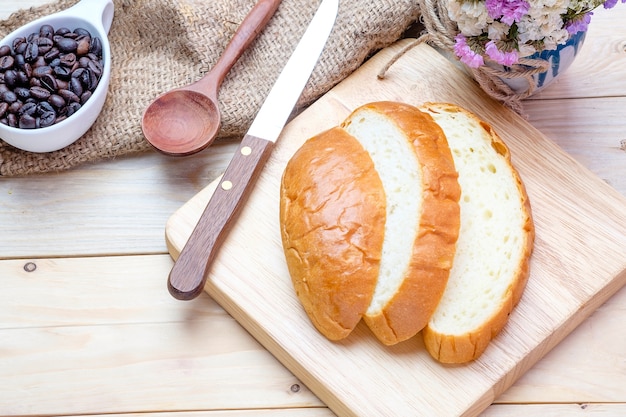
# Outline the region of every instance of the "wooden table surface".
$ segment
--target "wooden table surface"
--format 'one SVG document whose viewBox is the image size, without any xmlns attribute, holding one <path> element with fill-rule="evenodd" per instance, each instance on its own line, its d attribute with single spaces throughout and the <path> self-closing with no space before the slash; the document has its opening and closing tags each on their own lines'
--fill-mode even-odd
<svg viewBox="0 0 626 417">
<path fill-rule="evenodd" d="M 231 416 L 275 416 L 318 417 L 335 415 L 206 294 L 190 302 L 175 301 L 166 291 L 166 281 L 172 262 L 165 245 L 164 226 L 169 216 L 222 172 L 237 145 L 235 141 L 218 143 L 201 154 L 179 160 L 154 153 L 85 165 L 65 173 L 0 179 L 0 404 L 1 416 L 78 415 Z M 595 12 L 585 45 L 573 66 L 546 90 L 524 103 L 529 122 L 618 191 L 626 196 L 626 24 L 626 6 L 619 3 L 614 10 Z M 626 288 L 620 290 L 483 412 L 482 417 L 625 416 L 626 408 Z M 44 4 L 50 0 L 1 0 L 0 20 L 19 8 Z"/>
</svg>

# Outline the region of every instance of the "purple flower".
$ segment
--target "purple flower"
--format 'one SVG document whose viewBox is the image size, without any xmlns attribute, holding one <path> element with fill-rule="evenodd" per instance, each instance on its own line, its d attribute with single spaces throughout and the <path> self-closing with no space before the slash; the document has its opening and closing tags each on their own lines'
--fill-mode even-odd
<svg viewBox="0 0 626 417">
<path fill-rule="evenodd" d="M 510 66 L 518 62 L 518 55 L 517 51 L 502 51 L 498 49 L 496 43 L 492 40 L 486 44 L 486 52 L 489 57 L 496 62 L 502 65 Z"/>
<path fill-rule="evenodd" d="M 530 5 L 526 0 L 486 0 L 485 5 L 489 15 L 491 18 L 496 19 L 500 18 L 500 21 L 510 26 L 515 22 L 519 22 L 524 15 L 529 11 Z M 613 0 L 606 0 L 611 1 Z"/>
<path fill-rule="evenodd" d="M 614 7 L 617 4 L 618 0 L 607 0 L 603 3 L 603 7 L 606 9 L 609 9 Z M 624 0 L 621 1 L 624 2 Z"/>
<path fill-rule="evenodd" d="M 461 34 L 457 34 L 455 38 L 454 52 L 464 64 L 471 68 L 477 68 L 483 65 L 484 61 L 483 57 L 479 54 L 473 51 L 467 43 L 465 36 Z"/>
<path fill-rule="evenodd" d="M 566 27 L 567 31 L 571 35 L 575 34 L 581 31 L 586 31 L 591 20 L 591 16 L 593 15 L 593 12 L 589 12 L 585 14 L 578 16 L 569 22 Z M 608 0 L 606 1 L 612 1 Z"/>
</svg>

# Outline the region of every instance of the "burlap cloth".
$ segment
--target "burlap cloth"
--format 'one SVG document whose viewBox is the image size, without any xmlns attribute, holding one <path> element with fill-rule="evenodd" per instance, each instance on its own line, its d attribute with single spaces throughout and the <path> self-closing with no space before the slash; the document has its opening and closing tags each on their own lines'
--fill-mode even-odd
<svg viewBox="0 0 626 417">
<path fill-rule="evenodd" d="M 140 124 L 143 109 L 160 93 L 196 80 L 212 67 L 247 13 L 256 0 L 115 0 L 115 16 L 109 34 L 112 50 L 112 77 L 105 107 L 93 127 L 77 142 L 59 151 L 40 154 L 21 151 L 0 140 L 0 176 L 12 176 L 65 170 L 89 161 L 103 160 L 153 150 L 142 135 Z M 225 80 L 219 94 L 220 107 L 223 114 L 222 127 L 219 138 L 243 136 L 268 92 L 319 5 L 319 1 L 283 0 L 276 13 L 264 31 L 234 66 Z M 303 108 L 322 95 L 361 65 L 370 54 L 396 41 L 418 16 L 419 10 L 416 0 L 341 0 L 338 18 L 327 45 L 295 110 Z M 48 5 L 18 11 L 0 23 L 0 39 L 21 25 L 37 18 L 72 6 L 78 0 L 59 0 Z"/>
</svg>

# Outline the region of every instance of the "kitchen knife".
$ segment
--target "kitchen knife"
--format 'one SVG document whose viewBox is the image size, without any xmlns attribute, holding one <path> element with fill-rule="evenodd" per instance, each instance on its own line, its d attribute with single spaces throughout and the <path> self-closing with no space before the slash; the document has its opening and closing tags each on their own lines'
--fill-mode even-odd
<svg viewBox="0 0 626 417">
<path fill-rule="evenodd" d="M 299 43 L 283 69 L 234 155 L 194 229 L 171 270 L 168 280 L 168 290 L 173 297 L 182 300 L 189 300 L 198 296 L 203 290 L 212 262 L 216 255 L 239 211 L 244 204 L 257 179 L 316 64 L 334 25 L 338 10 L 338 0 L 323 0 Z"/>
</svg>

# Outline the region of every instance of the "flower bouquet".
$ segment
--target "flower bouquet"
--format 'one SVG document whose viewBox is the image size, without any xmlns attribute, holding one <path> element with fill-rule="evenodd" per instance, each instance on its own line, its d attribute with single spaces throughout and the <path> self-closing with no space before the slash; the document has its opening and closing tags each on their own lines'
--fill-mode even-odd
<svg viewBox="0 0 626 417">
<path fill-rule="evenodd" d="M 587 29 L 595 8 L 602 6 L 607 9 L 614 7 L 619 0 L 461 0 L 448 0 L 448 15 L 451 20 L 456 22 L 459 32 L 455 37 L 454 51 L 461 61 L 474 69 L 485 64 L 485 58 L 506 66 L 517 64 L 520 58 L 527 57 L 545 50 L 554 50 L 559 45 L 565 44 L 571 36 Z"/>
<path fill-rule="evenodd" d="M 599 7 L 612 8 L 620 1 L 626 4 L 626 0 L 417 0 L 420 5 L 421 15 L 424 31 L 414 44 L 408 45 L 408 49 L 422 42 L 430 43 L 459 60 L 487 93 L 515 110 L 520 111 L 519 101 L 537 92 L 537 77 L 546 73 L 552 64 L 546 54 L 576 41 L 575 50 L 582 41 L 595 9 Z M 515 83 L 515 79 L 525 80 L 523 84 Z"/>
</svg>

